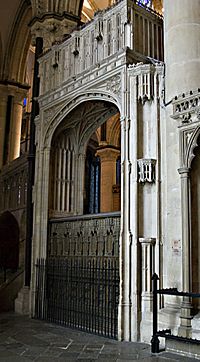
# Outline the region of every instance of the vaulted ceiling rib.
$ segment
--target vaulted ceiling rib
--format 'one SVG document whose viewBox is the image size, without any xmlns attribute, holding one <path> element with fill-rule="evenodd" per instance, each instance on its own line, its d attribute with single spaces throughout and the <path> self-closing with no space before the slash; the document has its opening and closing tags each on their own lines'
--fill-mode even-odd
<svg viewBox="0 0 200 362">
<path fill-rule="evenodd" d="M 79 11 L 81 7 L 81 3 L 84 1 L 78 0 L 32 0 L 33 14 L 35 16 L 40 16 L 46 13 L 54 13 L 62 15 L 65 12 L 70 13 L 76 16 L 80 15 L 79 14 Z"/>
</svg>

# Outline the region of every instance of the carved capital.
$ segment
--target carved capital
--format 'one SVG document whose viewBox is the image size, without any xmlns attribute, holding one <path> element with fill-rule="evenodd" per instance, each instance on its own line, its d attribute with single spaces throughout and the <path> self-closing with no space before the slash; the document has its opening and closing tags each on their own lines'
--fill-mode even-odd
<svg viewBox="0 0 200 362">
<path fill-rule="evenodd" d="M 146 238 L 142 237 L 144 238 L 139 238 L 139 242 L 143 245 L 143 244 L 151 246 L 154 246 L 156 243 L 156 238 Z"/>
<path fill-rule="evenodd" d="M 186 167 L 182 167 L 178 169 L 178 171 L 181 176 L 181 178 L 188 178 L 189 176 L 190 170 L 191 169 Z"/>
<path fill-rule="evenodd" d="M 117 149 L 112 148 L 108 147 L 104 147 L 97 150 L 96 155 L 100 157 L 102 163 L 103 162 L 109 162 L 111 161 L 116 162 L 116 161 L 120 154 L 120 151 Z"/>
<path fill-rule="evenodd" d="M 70 20 L 65 18 L 57 19 L 53 17 L 49 17 L 42 20 L 42 21 L 38 19 L 38 20 L 34 22 L 31 28 L 32 38 L 32 45 L 35 45 L 36 38 L 38 37 L 42 37 L 43 39 L 43 45 L 44 51 L 47 51 L 53 45 L 62 41 L 64 37 L 72 31 L 75 25 L 75 23 L 74 22 Z"/>
</svg>

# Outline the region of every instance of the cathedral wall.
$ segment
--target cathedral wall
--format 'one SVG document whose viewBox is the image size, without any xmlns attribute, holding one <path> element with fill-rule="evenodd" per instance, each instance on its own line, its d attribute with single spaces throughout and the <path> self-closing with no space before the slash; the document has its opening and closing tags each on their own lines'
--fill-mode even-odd
<svg viewBox="0 0 200 362">
<path fill-rule="evenodd" d="M 196 89 L 199 87 L 199 80 L 197 74 L 199 74 L 200 68 L 200 23 L 199 0 L 187 1 L 189 0 L 177 0 L 173 1 L 173 7 L 170 0 L 164 0 L 164 11 L 165 49 L 166 75 L 167 100 L 169 100 L 176 95 Z"/>
</svg>

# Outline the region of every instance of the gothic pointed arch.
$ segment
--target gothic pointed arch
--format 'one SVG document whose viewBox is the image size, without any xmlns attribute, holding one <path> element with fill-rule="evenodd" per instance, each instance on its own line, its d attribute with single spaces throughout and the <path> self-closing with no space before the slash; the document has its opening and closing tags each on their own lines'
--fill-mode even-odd
<svg viewBox="0 0 200 362">
<path fill-rule="evenodd" d="M 10 81 L 24 84 L 25 80 L 25 71 L 26 67 L 25 67 L 29 46 L 30 46 L 31 38 L 29 26 L 32 16 L 32 12 L 31 5 L 29 1 L 24 0 L 21 3 L 14 20 L 13 25 L 11 28 L 9 38 L 7 49 L 5 56 L 3 72 L 4 74 L 4 78 Z"/>
<path fill-rule="evenodd" d="M 74 98 L 69 100 L 62 105 L 57 111 L 57 108 L 50 121 L 48 118 L 48 124 L 47 122 L 45 133 L 44 131 L 44 136 L 42 140 L 42 144 L 46 147 L 51 147 L 52 138 L 54 134 L 58 128 L 60 124 L 64 124 L 63 121 L 68 115 L 80 105 L 88 101 L 91 102 L 104 102 L 105 105 L 110 103 L 110 107 L 107 108 L 108 115 L 112 116 L 117 113 L 116 109 L 118 109 L 118 112 L 121 112 L 121 106 L 118 99 L 114 97 L 108 92 L 103 92 L 99 90 L 89 90 L 87 93 L 83 92 L 79 93 Z M 70 128 L 75 121 L 74 117 L 68 121 L 68 125 Z M 94 130 L 91 130 L 91 135 L 97 127 L 93 124 Z M 36 142 L 38 142 L 39 132 L 36 136 Z M 47 111 L 47 116 L 49 117 Z"/>
<path fill-rule="evenodd" d="M 183 151 L 183 161 L 186 167 L 190 168 L 193 160 L 195 156 L 195 150 L 198 146 L 198 141 L 200 133 L 200 126 L 197 126 L 194 130 L 190 131 L 191 132 L 187 135 L 186 133 L 185 139 L 188 138 L 188 143 L 185 141 L 185 147 Z"/>
<path fill-rule="evenodd" d="M 94 132 L 107 120 L 119 112 L 117 107 L 111 103 L 99 100 L 88 100 L 81 103 L 67 114 L 62 120 L 53 135 L 51 144 L 50 179 L 50 191 L 49 195 L 51 212 L 56 216 L 63 212 L 71 214 L 83 213 L 84 177 L 85 171 L 85 160 L 87 157 L 89 151 L 88 144 L 90 144 L 90 152 Z M 95 140 L 95 146 L 97 148 L 98 138 L 96 135 Z M 89 154 L 94 159 L 96 151 Z"/>
<path fill-rule="evenodd" d="M 193 157 L 191 163 L 190 181 L 191 183 L 191 245 L 191 258 L 192 264 L 191 262 L 192 274 L 192 292 L 198 292 L 200 287 L 200 262 L 199 258 L 200 250 L 200 132 L 197 133 L 198 136 L 195 142 L 196 146 L 193 150 Z M 200 307 L 200 303 L 194 300 L 194 308 L 198 310 Z"/>
</svg>

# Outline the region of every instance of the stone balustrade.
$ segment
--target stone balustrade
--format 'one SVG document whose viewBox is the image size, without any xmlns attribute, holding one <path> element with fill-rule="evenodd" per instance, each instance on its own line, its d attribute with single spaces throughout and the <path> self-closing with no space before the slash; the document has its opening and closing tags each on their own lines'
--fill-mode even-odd
<svg viewBox="0 0 200 362">
<path fill-rule="evenodd" d="M 84 81 L 88 81 L 87 73 L 92 75 L 93 79 L 106 73 L 116 67 L 127 62 L 134 63 L 145 61 L 147 56 L 161 60 L 163 59 L 162 48 L 162 19 L 160 15 L 147 8 L 129 0 L 122 0 L 115 5 L 108 9 L 97 12 L 93 20 L 72 33 L 66 40 L 59 44 L 55 44 L 50 51 L 43 55 L 40 59 L 40 85 L 41 83 L 40 96 L 63 85 L 69 81 L 76 82 L 77 86 L 80 86 L 77 78 L 80 74 L 84 75 Z M 126 55 L 128 50 L 129 56 Z"/>
</svg>

